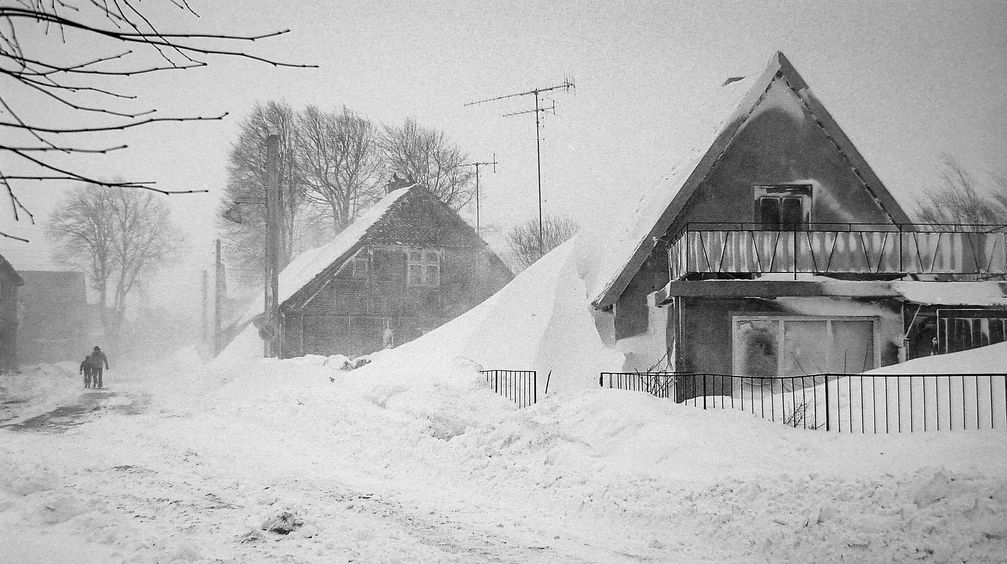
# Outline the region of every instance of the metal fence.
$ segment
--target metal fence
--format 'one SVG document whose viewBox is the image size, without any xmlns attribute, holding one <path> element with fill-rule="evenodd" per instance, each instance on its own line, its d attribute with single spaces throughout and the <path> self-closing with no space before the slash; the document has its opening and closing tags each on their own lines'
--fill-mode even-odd
<svg viewBox="0 0 1007 564">
<path fill-rule="evenodd" d="M 493 391 L 515 402 L 521 408 L 537 403 L 537 372 L 524 370 L 481 370 Z"/>
<path fill-rule="evenodd" d="M 599 381 L 601 387 L 640 391 L 705 409 L 726 409 L 742 411 L 798 428 L 857 433 L 885 433 L 951 430 L 1007 429 L 1007 373 L 957 374 L 826 374 L 786 377 L 760 377 L 666 372 L 634 373 L 602 372 Z"/>
</svg>

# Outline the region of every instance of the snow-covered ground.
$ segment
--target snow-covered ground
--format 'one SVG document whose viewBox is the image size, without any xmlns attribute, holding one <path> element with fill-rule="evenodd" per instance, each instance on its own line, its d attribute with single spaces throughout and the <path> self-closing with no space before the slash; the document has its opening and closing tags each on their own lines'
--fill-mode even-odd
<svg viewBox="0 0 1007 564">
<path fill-rule="evenodd" d="M 209 365 L 200 364 L 194 351 L 182 351 L 158 367 L 131 368 L 116 362 L 104 378 L 108 391 L 84 391 L 74 366 L 40 366 L 0 377 L 3 397 L 11 398 L 0 421 L 0 562 L 384 562 L 859 561 L 1002 561 L 1007 551 L 1007 437 L 1002 430 L 860 435 L 796 429 L 736 411 L 698 409 L 641 393 L 597 388 L 598 371 L 621 367 L 622 355 L 602 344 L 585 298 L 587 289 L 571 244 L 544 258 L 483 304 L 414 342 L 372 355 L 370 365 L 343 371 L 344 358 L 261 359 L 261 346 L 252 329 Z M 553 370 L 551 393 L 539 392 L 540 403 L 522 410 L 489 389 L 478 368 Z M 990 347 L 954 357 L 956 366 L 1002 365 L 1004 351 Z M 912 367 L 912 371 L 942 370 L 949 357 L 934 357 Z"/>
<path fill-rule="evenodd" d="M 102 408 L 67 430 L 0 430 L 0 522 L 5 532 L 0 562 L 342 561 L 643 561 L 715 560 L 884 561 L 913 559 L 995 561 L 1007 554 L 1007 441 L 1002 431 L 860 436 L 793 429 L 741 413 L 696 409 L 636 392 L 590 389 L 555 394 L 522 411 L 490 391 L 470 361 L 414 353 L 381 355 L 370 365 L 345 373 L 323 357 L 203 367 L 184 354 L 158 369 L 109 371 L 106 382 L 122 398 L 146 398 L 140 413 Z M 76 377 L 47 366 L 19 376 L 41 386 L 79 386 Z M 285 514 L 300 527 L 286 535 L 261 530 L 264 524 Z M 25 415 L 36 413 L 37 398 L 21 405 Z"/>
</svg>

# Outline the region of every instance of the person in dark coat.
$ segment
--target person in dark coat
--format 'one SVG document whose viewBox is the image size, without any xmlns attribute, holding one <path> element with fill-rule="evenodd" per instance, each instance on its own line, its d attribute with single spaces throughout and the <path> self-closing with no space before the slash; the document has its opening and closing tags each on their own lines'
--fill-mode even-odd
<svg viewBox="0 0 1007 564">
<path fill-rule="evenodd" d="M 90 363 L 90 357 L 86 356 L 82 362 L 80 366 L 79 373 L 84 375 L 84 380 L 85 388 L 91 388 L 92 382 L 92 371 Z"/>
<path fill-rule="evenodd" d="M 92 353 L 88 357 L 88 362 L 91 367 L 92 373 L 92 383 L 93 387 L 100 388 L 103 386 L 102 381 L 103 369 L 109 369 L 107 358 L 104 352 L 97 346 L 95 346 Z"/>
</svg>

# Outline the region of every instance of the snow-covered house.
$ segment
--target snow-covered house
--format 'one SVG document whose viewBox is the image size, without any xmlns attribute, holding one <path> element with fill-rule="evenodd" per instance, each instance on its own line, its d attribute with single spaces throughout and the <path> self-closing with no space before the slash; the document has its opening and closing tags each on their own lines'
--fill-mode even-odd
<svg viewBox="0 0 1007 564">
<path fill-rule="evenodd" d="M 24 284 L 20 275 L 4 257 L 0 254 L 0 369 L 15 367 L 17 362 L 17 332 L 19 323 L 18 306 L 18 287 Z"/>
<path fill-rule="evenodd" d="M 390 185 L 386 196 L 325 245 L 302 253 L 280 272 L 278 298 L 282 320 L 281 356 L 289 357 L 311 354 L 357 356 L 407 342 L 449 321 L 495 293 L 514 277 L 510 270 L 465 221 L 422 186 L 415 184 L 395 189 Z M 261 314 L 263 308 L 258 304 L 242 319 L 246 323 Z"/>
<path fill-rule="evenodd" d="M 22 318 L 18 333 L 18 344 L 19 358 L 25 362 L 36 362 L 79 361 L 91 348 L 91 327 L 99 324 L 97 310 L 87 304 L 85 276 L 82 272 L 66 271 L 21 271 L 24 282 L 19 298 L 22 310 Z"/>
<path fill-rule="evenodd" d="M 635 213 L 636 223 L 614 237 L 616 245 L 590 296 L 603 334 L 627 356 L 626 369 L 658 368 L 700 373 L 768 376 L 860 371 L 935 352 L 949 352 L 1002 341 L 1007 317 L 1007 288 L 1001 281 L 1007 271 L 1005 226 L 915 225 L 795 69 L 781 53 L 774 54 L 765 70 L 732 103 L 733 113 L 712 132 L 715 136 L 641 202 Z"/>
</svg>

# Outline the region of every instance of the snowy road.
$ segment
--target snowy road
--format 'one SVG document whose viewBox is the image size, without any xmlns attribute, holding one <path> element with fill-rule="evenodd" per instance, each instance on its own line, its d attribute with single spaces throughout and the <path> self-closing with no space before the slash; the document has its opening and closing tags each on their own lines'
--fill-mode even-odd
<svg viewBox="0 0 1007 564">
<path fill-rule="evenodd" d="M 183 377 L 148 374 L 117 383 L 115 393 L 68 394 L 79 399 L 0 430 L 0 526 L 7 532 L 0 553 L 3 562 L 390 562 L 446 562 L 905 561 L 996 561 L 1007 552 L 1007 442 L 1002 431 L 876 436 L 842 435 L 792 429 L 737 413 L 706 412 L 635 393 L 599 389 L 550 398 L 522 411 L 488 390 L 478 374 L 417 375 L 340 372 L 307 358 L 218 371 L 194 368 Z M 282 515 L 291 525 L 289 535 L 265 530 Z"/>
<path fill-rule="evenodd" d="M 122 394 L 106 389 L 90 389 L 81 391 L 79 396 L 48 411 L 10 424 L 0 424 L 0 427 L 14 431 L 63 432 L 72 427 L 76 426 L 101 415 L 103 411 L 111 411 L 126 414 L 141 414 L 149 399 L 141 395 Z"/>
</svg>

